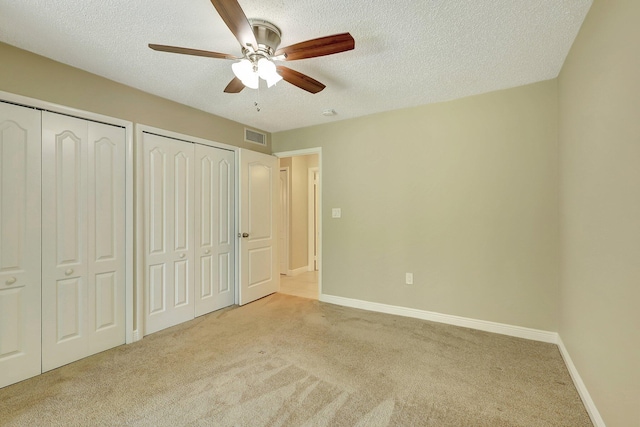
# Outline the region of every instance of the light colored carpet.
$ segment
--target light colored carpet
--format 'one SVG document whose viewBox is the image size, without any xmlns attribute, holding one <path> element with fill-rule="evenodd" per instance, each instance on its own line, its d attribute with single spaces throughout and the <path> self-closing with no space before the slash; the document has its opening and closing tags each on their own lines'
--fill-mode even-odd
<svg viewBox="0 0 640 427">
<path fill-rule="evenodd" d="M 228 308 L 152 335 L 139 342 L 110 350 L 0 390 L 0 426 L 399 426 L 592 426 L 555 345 L 541 343 L 408 318 L 352 309 L 281 294 L 276 294 L 242 307 Z"/>
</svg>

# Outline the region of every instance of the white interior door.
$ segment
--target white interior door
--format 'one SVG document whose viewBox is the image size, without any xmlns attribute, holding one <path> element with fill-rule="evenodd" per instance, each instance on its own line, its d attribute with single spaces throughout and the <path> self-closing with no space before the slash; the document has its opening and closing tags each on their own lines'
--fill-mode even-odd
<svg viewBox="0 0 640 427">
<path fill-rule="evenodd" d="M 40 260 L 41 170 L 41 146 L 40 111 L 0 102 L 0 388 L 41 373 L 41 264 Z"/>
<path fill-rule="evenodd" d="M 144 335 L 193 319 L 194 315 L 194 184 L 194 144 L 148 133 L 143 133 L 143 161 L 145 249 L 145 326 Z"/>
<path fill-rule="evenodd" d="M 195 302 L 195 316 L 199 316 L 234 304 L 235 300 L 235 183 L 235 175 L 234 152 L 227 150 L 195 144 L 196 163 L 195 168 L 195 222 L 196 272 L 195 287 L 196 291 Z"/>
<path fill-rule="evenodd" d="M 125 129 L 48 112 L 42 112 L 42 207 L 42 370 L 46 371 L 123 343 L 125 339 L 125 211 L 124 207 L 125 193 Z"/>
<path fill-rule="evenodd" d="M 276 157 L 247 150 L 240 149 L 240 225 L 239 230 L 241 234 L 240 243 L 240 282 L 239 303 L 242 305 L 263 297 L 279 290 L 278 254 L 277 247 L 278 209 L 279 205 L 278 190 L 279 174 L 278 161 Z"/>
</svg>

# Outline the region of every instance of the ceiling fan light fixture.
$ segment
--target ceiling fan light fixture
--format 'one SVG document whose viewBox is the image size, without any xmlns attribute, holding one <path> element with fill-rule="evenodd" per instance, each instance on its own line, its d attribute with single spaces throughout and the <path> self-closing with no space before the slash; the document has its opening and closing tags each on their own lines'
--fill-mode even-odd
<svg viewBox="0 0 640 427">
<path fill-rule="evenodd" d="M 258 89 L 259 85 L 259 78 L 261 78 L 267 82 L 267 86 L 270 87 L 274 85 L 282 79 L 282 77 L 277 71 L 275 64 L 267 58 L 263 57 L 258 60 L 257 64 L 246 58 L 232 64 L 232 70 L 235 76 L 240 79 L 244 86 L 253 89 Z"/>
<path fill-rule="evenodd" d="M 241 80 L 243 84 L 247 87 L 251 89 L 258 89 L 259 87 L 259 78 L 257 74 L 253 73 L 252 75 L 248 76 L 243 80 Z"/>
<path fill-rule="evenodd" d="M 277 76 L 267 79 L 266 81 L 269 88 L 271 87 L 280 81 L 283 78 L 278 74 L 276 72 Z"/>
<path fill-rule="evenodd" d="M 282 76 L 277 73 L 276 67 L 274 63 L 266 58 L 261 58 L 258 62 L 258 74 L 261 78 L 267 82 L 267 86 L 271 87 L 281 80 L 282 80 Z"/>
<path fill-rule="evenodd" d="M 259 85 L 258 75 L 255 73 L 253 63 L 247 59 L 243 59 L 238 62 L 232 64 L 232 70 L 235 76 L 242 81 L 243 85 L 249 88 L 254 89 L 258 89 Z"/>
<path fill-rule="evenodd" d="M 238 62 L 232 64 L 232 70 L 236 77 L 242 80 L 248 79 L 253 73 L 254 75 L 253 67 L 252 63 L 247 59 L 243 59 Z"/>
</svg>

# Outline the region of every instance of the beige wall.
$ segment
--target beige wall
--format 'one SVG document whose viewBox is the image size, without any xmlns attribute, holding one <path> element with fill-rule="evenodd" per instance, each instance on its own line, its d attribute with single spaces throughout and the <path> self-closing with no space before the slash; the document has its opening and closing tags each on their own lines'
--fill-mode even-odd
<svg viewBox="0 0 640 427">
<path fill-rule="evenodd" d="M 290 204 L 291 208 L 290 225 L 290 254 L 291 258 L 290 269 L 293 270 L 308 266 L 308 161 L 307 156 L 297 156 L 292 158 L 291 181 L 291 195 Z"/>
<path fill-rule="evenodd" d="M 567 59 L 559 78 L 561 171 L 562 288 L 560 334 L 607 427 L 640 426 L 640 24 L 640 2 L 636 0 L 596 0 L 593 5 Z"/>
<path fill-rule="evenodd" d="M 268 135 L 268 146 L 264 147 L 256 144 L 244 142 L 244 125 L 149 94 L 78 69 L 74 68 L 8 45 L 0 42 L 0 90 L 83 110 L 190 135 L 266 153 L 270 152 L 270 135 Z"/>
<path fill-rule="evenodd" d="M 557 89 L 555 80 L 454 101 L 273 134 L 273 148 L 275 152 L 322 146 L 323 160 L 323 293 L 553 331 L 558 328 L 558 235 Z M 414 272 L 415 285 L 404 285 L 405 272 Z M 342 207 L 342 219 L 332 219 L 330 213 L 333 207 Z"/>
</svg>

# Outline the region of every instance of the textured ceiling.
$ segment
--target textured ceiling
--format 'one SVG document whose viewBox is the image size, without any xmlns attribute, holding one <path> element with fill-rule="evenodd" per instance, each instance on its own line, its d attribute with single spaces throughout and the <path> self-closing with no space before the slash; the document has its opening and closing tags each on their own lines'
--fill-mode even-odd
<svg viewBox="0 0 640 427">
<path fill-rule="evenodd" d="M 233 76 L 230 61 L 151 51 L 147 43 L 173 45 L 240 55 L 240 46 L 208 0 L 165 0 L 143 1 L 121 0 L 0 0 L 0 40 L 4 42 L 151 93 L 270 132 L 280 131 L 391 110 L 453 99 L 540 81 L 556 77 L 593 0 L 258 0 L 238 0 L 247 17 L 269 20 L 281 28 L 283 46 L 318 37 L 349 31 L 355 39 L 355 50 L 325 57 L 286 62 L 287 66 L 327 84 L 325 91 L 312 95 L 283 81 L 272 88 L 246 89 L 239 94 L 226 94 L 222 91 Z M 338 115 L 327 118 L 320 113 L 333 108 Z M 254 106 L 256 100 L 260 106 L 259 113 Z"/>
</svg>

